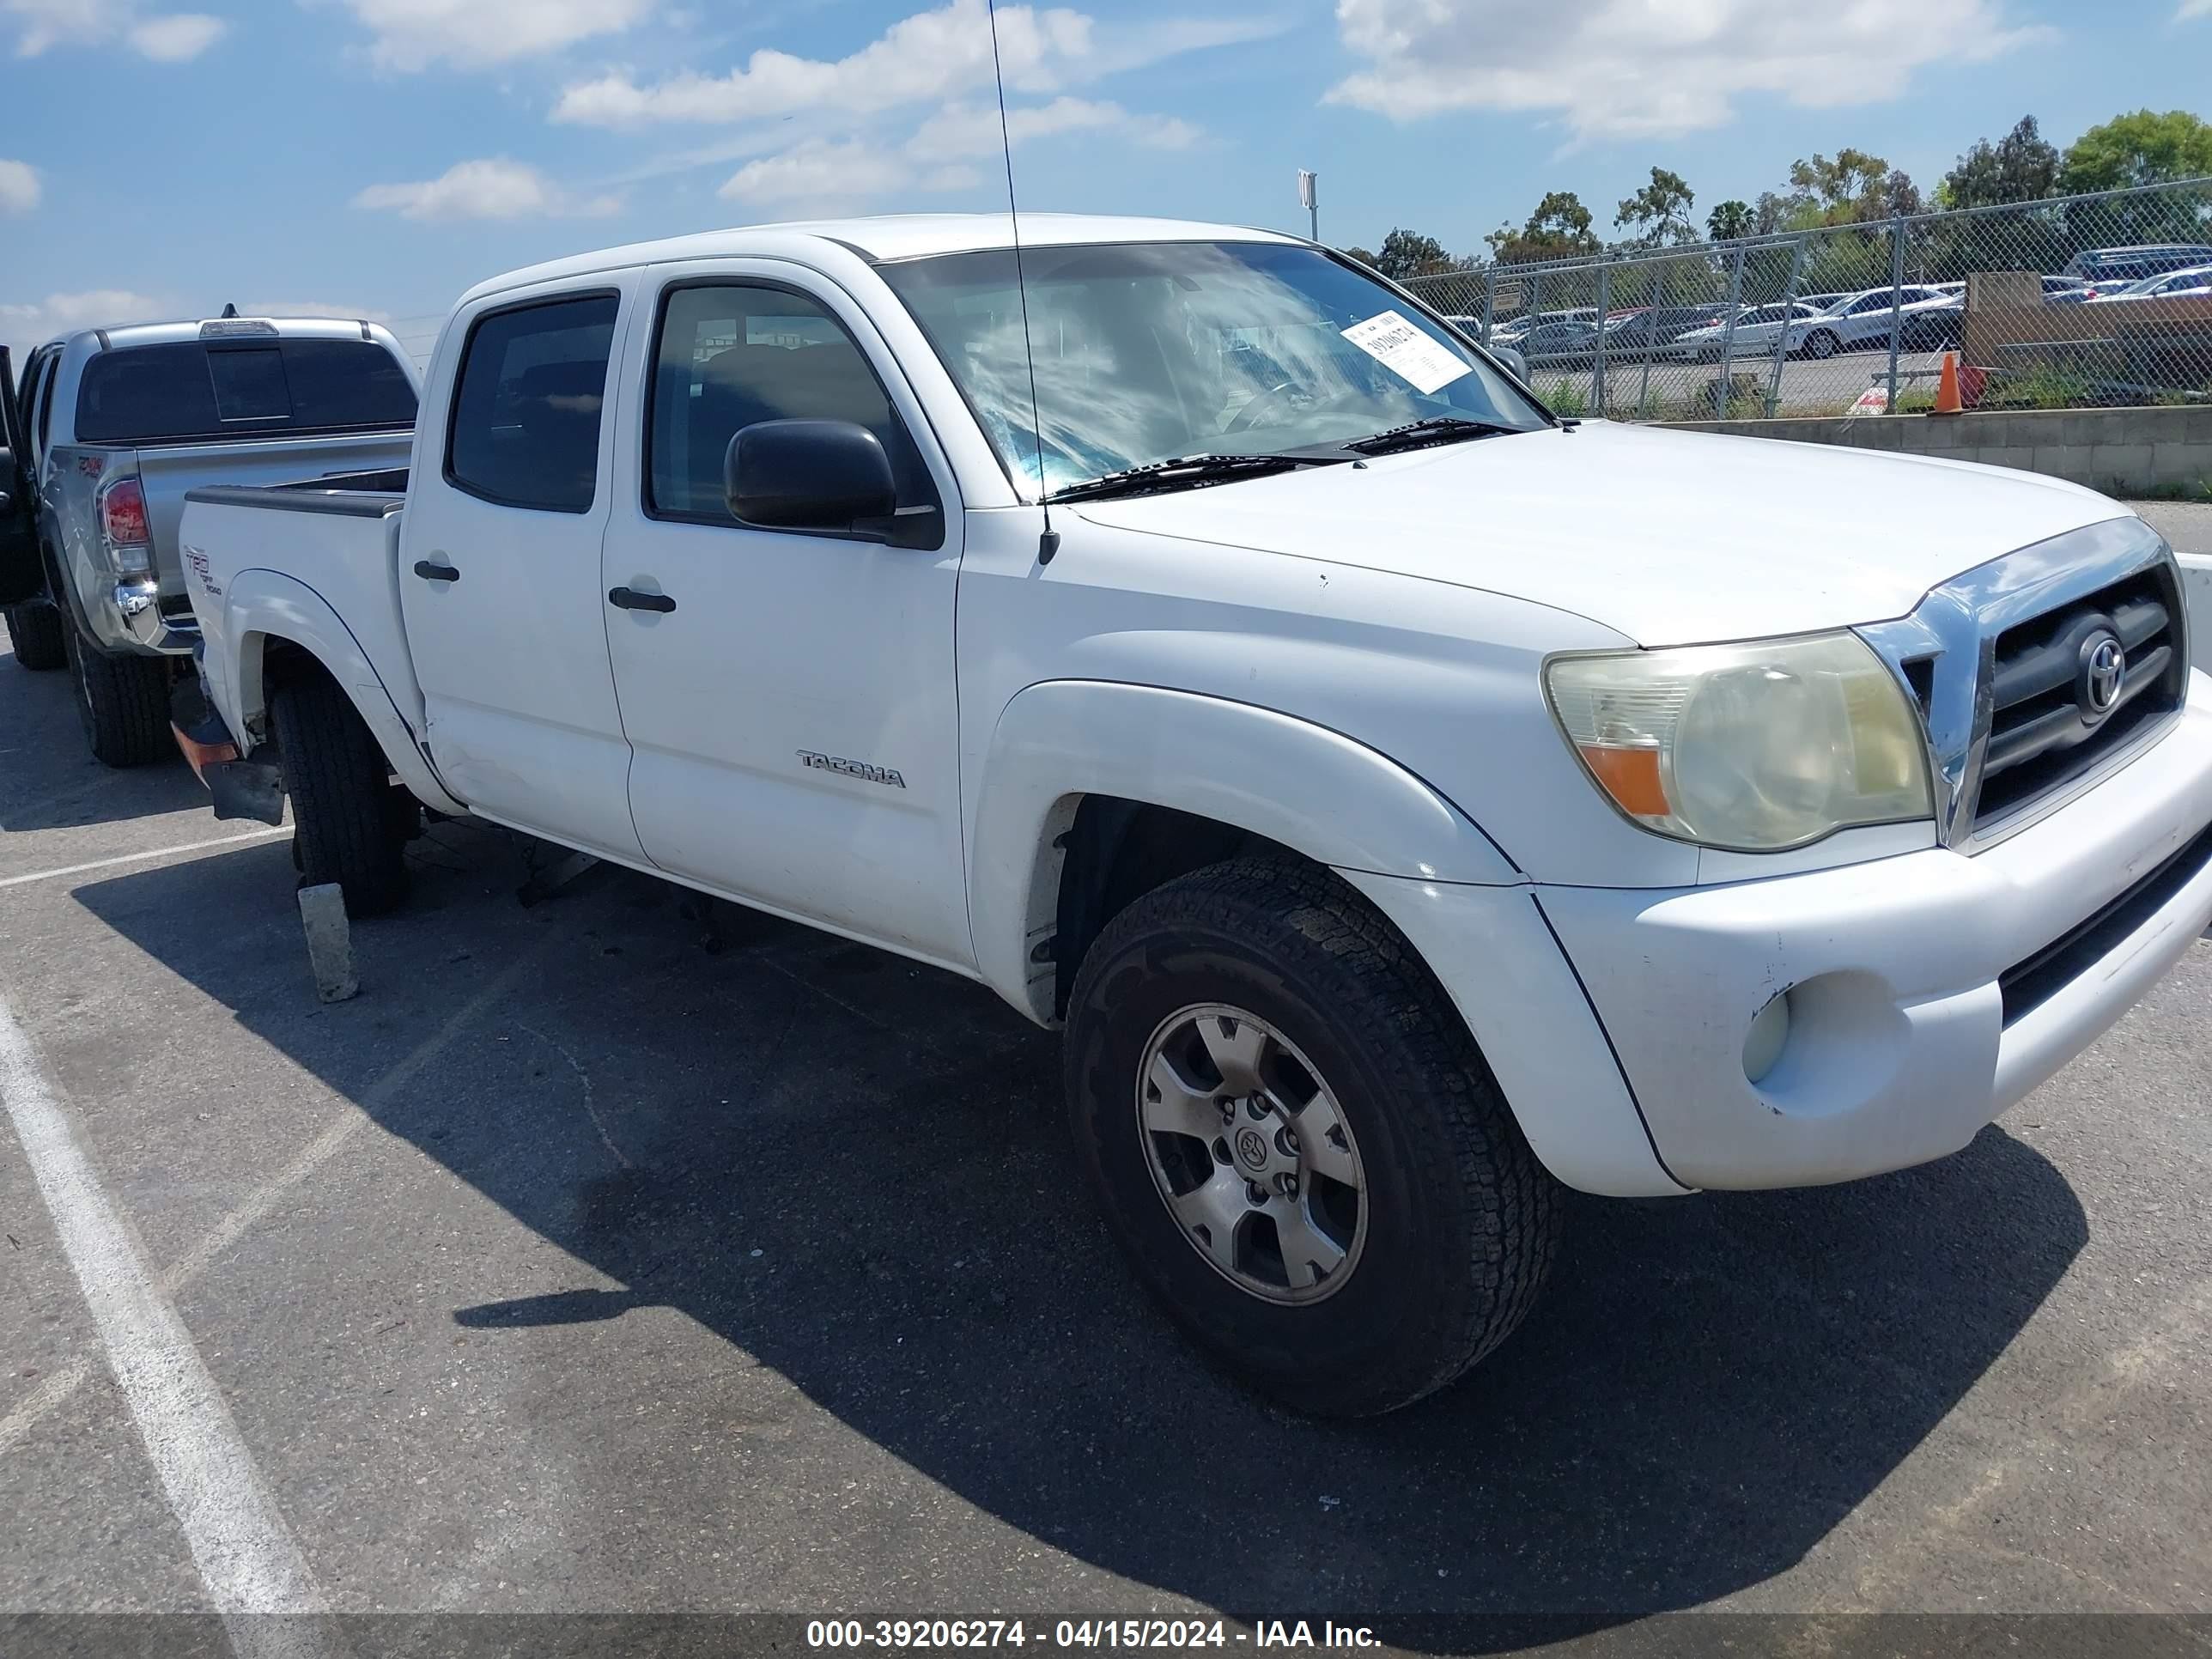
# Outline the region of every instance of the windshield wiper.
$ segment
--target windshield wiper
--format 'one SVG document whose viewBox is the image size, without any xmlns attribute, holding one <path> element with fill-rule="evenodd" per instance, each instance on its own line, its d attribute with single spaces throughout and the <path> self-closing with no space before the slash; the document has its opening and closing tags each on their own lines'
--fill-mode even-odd
<svg viewBox="0 0 2212 1659">
<path fill-rule="evenodd" d="M 1426 417 L 1365 437 L 1346 441 L 1342 447 L 1364 455 L 1380 455 L 1480 437 L 1513 434 L 1527 429 L 1498 422 L 1454 416 Z"/>
<path fill-rule="evenodd" d="M 1353 459 L 1351 455 L 1300 453 L 1206 453 L 1116 471 L 1064 487 L 1044 497 L 1047 501 L 1056 502 L 1155 493 L 1210 485 L 1315 465 L 1339 464 Z"/>
</svg>

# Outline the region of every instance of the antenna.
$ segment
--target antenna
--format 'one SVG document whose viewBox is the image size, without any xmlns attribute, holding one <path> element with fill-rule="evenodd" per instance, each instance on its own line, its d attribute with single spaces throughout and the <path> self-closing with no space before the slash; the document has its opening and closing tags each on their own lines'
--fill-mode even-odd
<svg viewBox="0 0 2212 1659">
<path fill-rule="evenodd" d="M 1036 385 L 1036 366 L 1026 301 L 1026 287 L 1019 231 L 1005 88 L 995 20 L 995 0 L 987 0 L 996 89 L 1001 127 L 1014 257 L 1024 350 L 1031 398 L 1033 433 L 1036 441 L 1040 506 L 1043 521 L 1037 556 L 1040 566 L 1049 565 L 1059 550 L 1060 538 L 1050 527 L 1049 503 L 1045 499 L 1045 469 L 1042 428 Z"/>
</svg>

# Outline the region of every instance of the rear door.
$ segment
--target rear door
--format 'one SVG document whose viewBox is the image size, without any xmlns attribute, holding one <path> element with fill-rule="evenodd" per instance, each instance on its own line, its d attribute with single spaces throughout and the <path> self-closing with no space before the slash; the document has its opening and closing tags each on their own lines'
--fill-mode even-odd
<svg viewBox="0 0 2212 1659">
<path fill-rule="evenodd" d="M 397 576 L 413 664 L 426 703 L 428 747 L 452 791 L 482 815 L 581 848 L 643 863 L 628 802 L 630 747 L 623 734 L 610 666 L 600 568 L 619 425 L 610 376 L 635 275 L 618 272 L 586 283 L 545 287 L 482 301 L 449 326 L 462 347 L 441 360 L 422 407 Z"/>
<path fill-rule="evenodd" d="M 21 418 L 13 366 L 8 348 L 0 345 L 0 604 L 15 604 L 35 596 L 43 586 L 37 544 L 35 507 L 29 464 L 29 447 Z"/>
</svg>

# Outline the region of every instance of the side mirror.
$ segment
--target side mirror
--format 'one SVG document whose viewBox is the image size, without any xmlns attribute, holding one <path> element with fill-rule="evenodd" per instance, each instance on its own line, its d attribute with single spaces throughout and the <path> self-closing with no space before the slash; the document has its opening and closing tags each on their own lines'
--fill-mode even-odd
<svg viewBox="0 0 2212 1659">
<path fill-rule="evenodd" d="M 739 523 L 759 528 L 839 534 L 887 541 L 894 530 L 896 493 L 891 465 L 880 439 L 866 428 L 852 422 L 814 419 L 776 419 L 748 425 L 734 434 L 726 453 L 725 481 L 727 506 Z"/>
</svg>

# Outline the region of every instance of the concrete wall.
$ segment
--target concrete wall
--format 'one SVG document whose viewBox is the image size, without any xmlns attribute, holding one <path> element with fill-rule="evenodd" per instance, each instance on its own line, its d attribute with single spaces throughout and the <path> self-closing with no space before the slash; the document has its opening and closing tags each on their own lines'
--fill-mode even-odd
<svg viewBox="0 0 2212 1659">
<path fill-rule="evenodd" d="M 1972 412 L 1948 416 L 1913 415 L 1765 419 L 1670 423 L 1670 428 L 1832 444 L 2015 467 L 2063 478 L 2124 497 L 2212 488 L 2212 404 L 2189 406 Z"/>
</svg>

